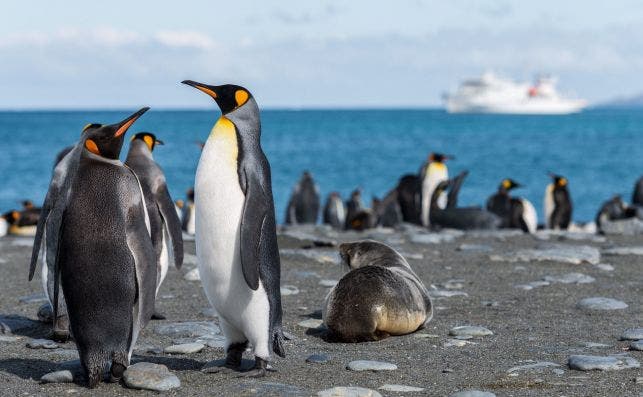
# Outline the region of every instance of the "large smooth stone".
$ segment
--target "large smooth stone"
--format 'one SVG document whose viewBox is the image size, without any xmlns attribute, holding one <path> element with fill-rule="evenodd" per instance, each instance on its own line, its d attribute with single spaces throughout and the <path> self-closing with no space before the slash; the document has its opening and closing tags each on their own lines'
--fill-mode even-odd
<svg viewBox="0 0 643 397">
<path fill-rule="evenodd" d="M 353 371 L 386 371 L 397 370 L 397 365 L 391 363 L 378 361 L 364 360 L 356 360 L 348 363 L 346 368 Z"/>
<path fill-rule="evenodd" d="M 204 349 L 205 345 L 201 343 L 195 343 L 187 343 L 169 346 L 164 349 L 164 352 L 168 354 L 191 354 L 199 352 Z"/>
<path fill-rule="evenodd" d="M 581 309 L 592 310 L 618 310 L 627 308 L 628 306 L 626 303 L 615 299 L 602 297 L 592 297 L 586 298 L 578 302 L 577 307 Z"/>
<path fill-rule="evenodd" d="M 201 281 L 199 269 L 198 268 L 194 268 L 186 273 L 183 278 L 188 281 Z"/>
<path fill-rule="evenodd" d="M 315 328 L 320 327 L 323 323 L 323 321 L 319 319 L 310 319 L 299 322 L 297 325 L 304 328 Z"/>
<path fill-rule="evenodd" d="M 62 370 L 53 372 L 43 375 L 40 379 L 42 383 L 69 383 L 73 382 L 73 375 L 71 371 L 67 370 Z"/>
<path fill-rule="evenodd" d="M 404 385 L 390 384 L 386 384 L 378 388 L 381 390 L 401 393 L 408 392 L 420 392 L 425 390 L 424 388 Z"/>
<path fill-rule="evenodd" d="M 531 371 L 540 371 L 547 368 L 556 367 L 560 367 L 560 365 L 552 362 L 534 362 L 536 363 L 522 365 L 513 367 L 507 370 L 508 373 L 520 372 Z"/>
<path fill-rule="evenodd" d="M 494 393 L 476 390 L 467 390 L 465 391 L 461 391 L 450 395 L 449 397 L 497 397 Z"/>
<path fill-rule="evenodd" d="M 380 393 L 374 390 L 360 387 L 346 387 L 340 386 L 327 389 L 320 391 L 317 394 L 318 397 L 383 397 Z"/>
<path fill-rule="evenodd" d="M 640 366 L 639 362 L 633 358 L 625 356 L 601 356 L 579 355 L 571 355 L 568 360 L 568 364 L 571 369 L 579 370 L 583 371 L 598 370 L 608 371 L 613 370 L 619 370 L 631 368 L 639 368 Z"/>
<path fill-rule="evenodd" d="M 592 277 L 581 273 L 569 273 L 559 276 L 545 276 L 543 280 L 552 283 L 573 284 L 579 284 L 592 283 L 596 280 Z"/>
<path fill-rule="evenodd" d="M 181 383 L 177 376 L 170 372 L 166 366 L 162 365 L 144 362 L 140 362 L 128 367 L 123 376 L 124 381 L 127 387 L 137 389 L 143 389 L 155 391 L 166 391 L 180 387 Z"/>
<path fill-rule="evenodd" d="M 626 329 L 623 333 L 620 338 L 622 340 L 643 340 L 643 328 L 629 328 L 631 329 Z"/>
<path fill-rule="evenodd" d="M 32 339 L 26 343 L 26 347 L 33 349 L 56 349 L 60 346 L 57 343 L 51 340 L 47 339 Z"/>
<path fill-rule="evenodd" d="M 220 333 L 219 327 L 210 322 L 180 322 L 176 323 L 170 323 L 156 326 L 155 331 L 157 334 L 167 336 L 174 338 L 189 337 L 201 337 L 209 335 L 216 335 Z"/>
<path fill-rule="evenodd" d="M 603 250 L 603 254 L 608 255 L 643 255 L 643 246 L 632 246 L 628 247 L 618 247 L 606 249 Z"/>
</svg>

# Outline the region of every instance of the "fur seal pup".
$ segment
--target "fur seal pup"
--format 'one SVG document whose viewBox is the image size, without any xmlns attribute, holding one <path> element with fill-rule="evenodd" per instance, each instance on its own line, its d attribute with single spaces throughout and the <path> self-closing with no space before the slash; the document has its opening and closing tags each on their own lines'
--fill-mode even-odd
<svg viewBox="0 0 643 397">
<path fill-rule="evenodd" d="M 290 225 L 301 224 L 316 224 L 320 206 L 320 200 L 319 189 L 309 171 L 304 171 L 300 179 L 294 187 L 292 194 L 288 203 L 286 214 L 285 223 Z"/>
<path fill-rule="evenodd" d="M 327 295 L 322 312 L 323 320 L 331 332 L 331 337 L 348 342 L 375 341 L 394 335 L 404 335 L 422 328 L 430 321 L 433 315 L 433 309 L 431 299 L 426 288 L 402 255 L 389 246 L 373 240 L 363 240 L 355 242 L 340 244 L 339 251 L 343 262 L 350 270 Z"/>
</svg>

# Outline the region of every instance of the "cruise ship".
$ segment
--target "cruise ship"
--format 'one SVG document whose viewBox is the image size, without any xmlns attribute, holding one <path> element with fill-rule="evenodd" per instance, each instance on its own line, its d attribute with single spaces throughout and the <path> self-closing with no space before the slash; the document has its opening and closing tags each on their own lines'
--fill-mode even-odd
<svg viewBox="0 0 643 397">
<path fill-rule="evenodd" d="M 450 113 L 483 113 L 506 114 L 567 114 L 581 112 L 587 105 L 586 100 L 566 98 L 560 95 L 555 88 L 556 80 L 549 77 L 538 77 L 533 84 L 515 82 L 509 79 L 505 79 L 488 72 L 478 78 L 464 81 L 455 92 L 444 95 L 446 110 Z"/>
</svg>

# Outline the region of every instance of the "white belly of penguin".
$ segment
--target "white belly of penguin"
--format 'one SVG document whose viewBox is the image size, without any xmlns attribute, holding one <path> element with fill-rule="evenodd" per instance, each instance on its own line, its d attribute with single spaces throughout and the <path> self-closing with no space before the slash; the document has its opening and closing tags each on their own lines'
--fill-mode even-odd
<svg viewBox="0 0 643 397">
<path fill-rule="evenodd" d="M 254 345 L 256 354 L 258 349 L 267 353 L 269 308 L 267 295 L 261 283 L 256 291 L 249 288 L 243 276 L 240 257 L 240 226 L 245 197 L 240 187 L 237 169 L 237 144 L 235 135 L 219 131 L 218 122 L 204 147 L 197 170 L 195 186 L 196 228 L 196 248 L 201 280 L 207 297 L 221 319 L 241 333 Z M 236 335 L 226 335 L 230 342 L 238 342 L 230 339 Z"/>
</svg>

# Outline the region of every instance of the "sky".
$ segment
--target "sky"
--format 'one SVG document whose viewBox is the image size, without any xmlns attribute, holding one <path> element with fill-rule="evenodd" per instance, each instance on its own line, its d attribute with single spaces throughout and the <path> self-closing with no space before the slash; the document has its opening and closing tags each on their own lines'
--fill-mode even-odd
<svg viewBox="0 0 643 397">
<path fill-rule="evenodd" d="M 206 108 L 212 103 L 178 82 L 187 78 L 212 84 L 233 83 L 248 87 L 263 108 L 439 107 L 443 93 L 455 88 L 460 81 L 488 70 L 519 80 L 531 79 L 540 72 L 558 76 L 560 91 L 596 102 L 643 93 L 643 9 L 638 0 L 595 1 L 591 0 L 541 0 L 534 2 L 499 0 L 402 0 L 383 2 L 364 0 L 341 1 L 321 0 L 316 2 L 289 0 L 267 2 L 253 1 L 132 1 L 112 0 L 107 2 L 33 0 L 4 2 L 0 15 L 0 109 L 125 108 L 147 105 L 158 108 Z"/>
</svg>

